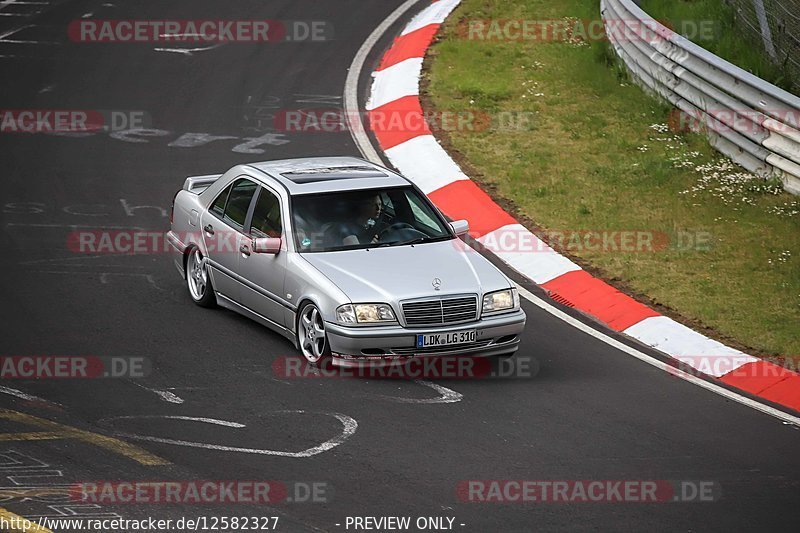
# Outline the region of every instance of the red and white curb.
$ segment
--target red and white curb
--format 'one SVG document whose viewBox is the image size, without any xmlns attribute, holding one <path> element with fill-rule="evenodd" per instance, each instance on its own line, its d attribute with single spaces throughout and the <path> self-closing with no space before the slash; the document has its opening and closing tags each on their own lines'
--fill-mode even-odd
<svg viewBox="0 0 800 533">
<path fill-rule="evenodd" d="M 401 173 L 416 183 L 446 215 L 454 219 L 467 219 L 470 224 L 470 234 L 505 263 L 549 292 L 553 298 L 594 317 L 616 331 L 623 333 L 665 353 L 694 369 L 759 397 L 800 411 L 800 374 L 751 356 L 707 337 L 653 310 L 591 275 L 566 257 L 560 255 L 521 225 L 498 205 L 467 176 L 439 144 L 426 126 L 399 131 L 395 128 L 380 128 L 380 117 L 409 115 L 417 117 L 424 116 L 419 98 L 419 83 L 424 55 L 441 25 L 461 0 L 437 0 L 414 17 L 384 55 L 373 77 L 372 92 L 365 108 L 378 144 L 389 160 Z M 526 242 L 525 251 L 506 251 L 496 245 L 510 233 L 516 242 Z"/>
</svg>

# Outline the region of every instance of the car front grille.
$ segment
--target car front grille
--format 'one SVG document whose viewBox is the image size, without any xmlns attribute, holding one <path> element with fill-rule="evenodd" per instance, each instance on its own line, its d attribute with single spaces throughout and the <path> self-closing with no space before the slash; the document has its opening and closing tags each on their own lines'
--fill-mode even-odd
<svg viewBox="0 0 800 533">
<path fill-rule="evenodd" d="M 477 319 L 477 295 L 461 297 L 448 297 L 435 299 L 414 301 L 403 303 L 402 308 L 405 321 L 407 326 L 430 326 L 450 324 L 473 321 Z"/>
</svg>

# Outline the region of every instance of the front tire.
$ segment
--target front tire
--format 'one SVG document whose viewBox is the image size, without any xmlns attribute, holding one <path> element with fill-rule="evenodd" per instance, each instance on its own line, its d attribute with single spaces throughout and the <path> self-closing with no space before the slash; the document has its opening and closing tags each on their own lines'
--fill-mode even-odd
<svg viewBox="0 0 800 533">
<path fill-rule="evenodd" d="M 298 317 L 297 332 L 297 343 L 301 352 L 308 362 L 317 365 L 331 354 L 326 332 L 325 331 L 325 324 L 321 314 L 318 309 L 314 304 L 308 303 L 302 307 Z"/>
<path fill-rule="evenodd" d="M 198 248 L 193 248 L 187 257 L 186 268 L 186 277 L 187 285 L 190 296 L 195 303 L 202 307 L 211 308 L 216 306 L 216 301 L 213 288 L 209 274 L 206 260 Z"/>
</svg>

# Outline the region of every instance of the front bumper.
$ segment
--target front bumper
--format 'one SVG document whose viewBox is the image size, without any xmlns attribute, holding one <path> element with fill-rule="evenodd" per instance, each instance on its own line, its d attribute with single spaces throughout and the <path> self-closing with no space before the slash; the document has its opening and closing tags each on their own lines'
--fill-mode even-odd
<svg viewBox="0 0 800 533">
<path fill-rule="evenodd" d="M 520 309 L 514 312 L 484 318 L 472 323 L 422 328 L 407 328 L 400 326 L 348 327 L 333 323 L 326 323 L 327 336 L 333 356 L 333 363 L 340 366 L 358 366 L 367 361 L 378 364 L 411 358 L 467 355 L 472 356 L 486 356 L 510 353 L 518 349 L 520 333 L 525 329 L 526 314 Z M 476 333 L 476 341 L 472 343 L 431 348 L 416 348 L 416 339 L 418 334 L 445 333 L 474 329 Z"/>
</svg>

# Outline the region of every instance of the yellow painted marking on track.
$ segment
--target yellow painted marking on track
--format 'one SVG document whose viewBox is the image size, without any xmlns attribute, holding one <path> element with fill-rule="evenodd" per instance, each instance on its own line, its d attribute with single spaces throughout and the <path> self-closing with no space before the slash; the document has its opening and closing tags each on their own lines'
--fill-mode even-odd
<svg viewBox="0 0 800 533">
<path fill-rule="evenodd" d="M 24 432 L 20 433 L 12 433 L 0 434 L 0 441 L 24 441 L 47 440 L 51 440 L 64 438 L 61 433 L 47 432 Z"/>
<path fill-rule="evenodd" d="M 0 488 L 0 498 L 19 498 L 22 500 L 29 498 L 33 498 L 63 496 L 70 496 L 77 494 L 75 486 L 52 487 L 22 487 L 18 488 L 10 487 Z"/>
<path fill-rule="evenodd" d="M 145 465 L 150 466 L 166 465 L 171 463 L 139 447 L 115 438 L 76 428 L 16 411 L 5 409 L 0 409 L 0 419 L 5 419 L 37 427 L 48 431 L 43 432 L 7 434 L 12 436 L 29 435 L 30 439 L 18 439 L 8 438 L 8 440 L 43 440 L 44 437 L 36 439 L 36 435 L 55 435 L 46 438 L 74 439 L 83 441 L 124 456 Z M 0 441 L 3 437 L 0 433 Z"/>
<path fill-rule="evenodd" d="M 12 533 L 53 533 L 52 531 L 34 522 L 30 521 L 3 508 L 0 508 L 0 522 L 5 522 L 6 530 Z M 26 520 L 30 524 L 29 527 L 25 527 Z"/>
</svg>

